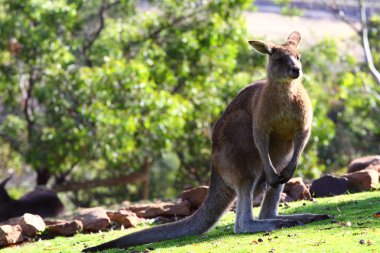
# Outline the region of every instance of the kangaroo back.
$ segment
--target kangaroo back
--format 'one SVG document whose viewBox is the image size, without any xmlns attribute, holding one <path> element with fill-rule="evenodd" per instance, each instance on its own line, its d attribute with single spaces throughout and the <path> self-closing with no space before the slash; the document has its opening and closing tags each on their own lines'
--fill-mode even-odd
<svg viewBox="0 0 380 253">
<path fill-rule="evenodd" d="M 6 183 L 10 180 L 12 176 L 10 176 L 4 180 L 0 184 L 0 222 L 7 220 L 7 219 L 24 215 L 26 213 L 36 214 L 45 217 L 51 217 L 56 216 L 62 212 L 64 208 L 62 203 L 55 192 L 51 190 L 38 190 L 27 193 L 17 200 L 12 199 L 8 194 L 5 188 Z"/>
<path fill-rule="evenodd" d="M 220 176 L 212 169 L 211 181 L 207 197 L 201 207 L 192 215 L 180 221 L 168 224 L 161 225 L 127 235 L 112 241 L 90 248 L 84 249 L 83 252 L 94 252 L 111 248 L 126 248 L 139 245 L 187 236 L 202 234 L 211 228 L 216 223 L 227 208 L 235 196 L 234 191 L 225 184 Z"/>
<path fill-rule="evenodd" d="M 64 210 L 64 206 L 58 197 L 55 191 L 46 189 L 42 190 L 37 190 L 27 193 L 21 197 L 18 201 L 20 205 L 24 212 L 41 215 L 39 216 L 43 217 L 53 217 L 59 215 Z"/>
</svg>

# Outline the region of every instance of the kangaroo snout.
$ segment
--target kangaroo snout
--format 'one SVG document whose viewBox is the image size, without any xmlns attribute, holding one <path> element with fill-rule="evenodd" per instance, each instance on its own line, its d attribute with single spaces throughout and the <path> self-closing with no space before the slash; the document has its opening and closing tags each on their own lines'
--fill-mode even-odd
<svg viewBox="0 0 380 253">
<path fill-rule="evenodd" d="M 291 67 L 290 71 L 291 77 L 295 79 L 299 77 L 301 73 L 301 69 L 297 66 L 292 66 L 294 67 Z"/>
</svg>

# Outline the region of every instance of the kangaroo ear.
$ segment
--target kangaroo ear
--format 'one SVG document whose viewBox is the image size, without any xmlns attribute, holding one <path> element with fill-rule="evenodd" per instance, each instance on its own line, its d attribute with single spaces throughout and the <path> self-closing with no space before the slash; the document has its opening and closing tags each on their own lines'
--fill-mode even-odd
<svg viewBox="0 0 380 253">
<path fill-rule="evenodd" d="M 266 42 L 257 40 L 252 40 L 254 41 L 249 41 L 249 44 L 256 50 L 260 53 L 263 54 L 272 54 L 272 48 L 271 44 L 270 44 Z"/>
<path fill-rule="evenodd" d="M 10 175 L 10 176 L 3 180 L 0 184 L 0 188 L 5 188 L 5 186 L 7 183 L 12 177 L 12 175 Z"/>
<path fill-rule="evenodd" d="M 291 33 L 288 38 L 286 44 L 291 44 L 296 48 L 298 48 L 299 45 L 301 40 L 301 34 L 297 31 L 295 31 Z"/>
</svg>

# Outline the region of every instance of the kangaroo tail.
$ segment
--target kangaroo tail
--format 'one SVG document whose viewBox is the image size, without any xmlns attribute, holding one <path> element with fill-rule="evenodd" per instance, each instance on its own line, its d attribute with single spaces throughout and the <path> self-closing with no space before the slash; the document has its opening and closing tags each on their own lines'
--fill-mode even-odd
<svg viewBox="0 0 380 253">
<path fill-rule="evenodd" d="M 125 248 L 155 242 L 181 237 L 201 234 L 209 230 L 219 219 L 231 202 L 235 196 L 235 194 L 233 190 L 225 184 L 221 177 L 213 169 L 212 171 L 211 180 L 208 194 L 204 202 L 198 210 L 192 215 L 184 219 L 176 222 L 157 226 L 130 234 L 94 247 L 84 249 L 83 252 L 94 252 L 111 248 Z"/>
</svg>

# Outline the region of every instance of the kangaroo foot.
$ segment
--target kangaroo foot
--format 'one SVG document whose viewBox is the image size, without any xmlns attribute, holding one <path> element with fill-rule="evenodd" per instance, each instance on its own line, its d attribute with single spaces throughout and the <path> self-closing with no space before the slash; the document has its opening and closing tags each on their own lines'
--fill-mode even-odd
<svg viewBox="0 0 380 253">
<path fill-rule="evenodd" d="M 264 232 L 268 232 L 274 230 L 291 227 L 297 226 L 301 226 L 304 225 L 300 222 L 296 220 L 273 219 L 272 219 L 268 220 L 255 220 L 244 223 L 237 226 L 236 225 L 234 230 L 236 234 L 243 233 L 251 233 Z"/>
<path fill-rule="evenodd" d="M 324 220 L 333 218 L 332 217 L 332 216 L 325 214 L 297 214 L 293 215 L 278 215 L 273 218 L 276 219 L 281 219 L 288 220 L 297 221 L 301 223 L 306 224 L 311 222 Z M 271 217 L 270 219 L 272 219 Z"/>
</svg>

